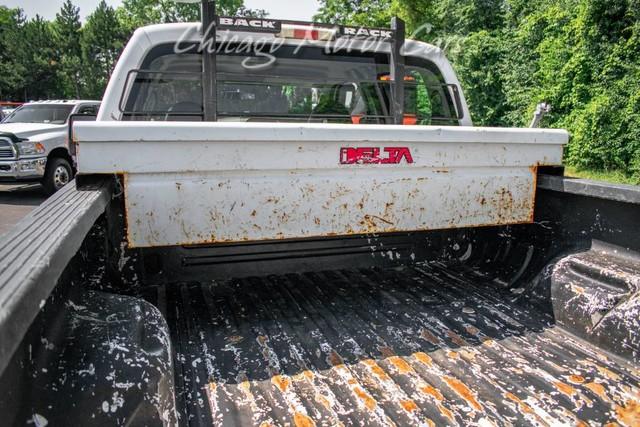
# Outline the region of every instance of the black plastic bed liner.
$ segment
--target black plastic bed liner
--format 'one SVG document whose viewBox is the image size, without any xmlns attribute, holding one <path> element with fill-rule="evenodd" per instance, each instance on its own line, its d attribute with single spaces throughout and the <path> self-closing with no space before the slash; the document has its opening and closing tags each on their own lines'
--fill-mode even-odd
<svg viewBox="0 0 640 427">
<path fill-rule="evenodd" d="M 223 282 L 175 284 L 157 289 L 149 299 L 164 313 L 172 332 L 177 398 L 182 424 L 199 425 L 436 425 L 601 425 L 609 421 L 631 426 L 640 419 L 640 371 L 629 364 L 606 354 L 555 325 L 550 315 L 511 302 L 513 294 L 503 293 L 472 272 L 457 272 L 436 263 L 419 267 L 383 270 L 336 271 L 232 280 Z"/>
</svg>

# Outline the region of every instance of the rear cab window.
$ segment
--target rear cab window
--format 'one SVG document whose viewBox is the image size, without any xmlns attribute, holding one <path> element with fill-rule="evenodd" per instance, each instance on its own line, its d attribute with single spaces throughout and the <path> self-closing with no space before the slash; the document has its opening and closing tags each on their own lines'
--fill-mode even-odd
<svg viewBox="0 0 640 427">
<path fill-rule="evenodd" d="M 389 56 L 383 53 L 347 52 L 328 53 L 323 47 L 283 46 L 271 53 L 268 46 L 249 51 L 226 46 L 217 54 L 217 108 L 219 121 L 390 124 L 393 120 L 390 110 Z M 148 54 L 141 68 L 130 72 L 120 104 L 123 120 L 146 121 L 203 121 L 202 76 L 202 55 L 197 52 L 175 53 L 173 43 L 156 47 Z M 451 89 L 433 63 L 422 58 L 407 57 L 405 71 L 405 124 L 417 124 L 458 125 L 460 119 Z"/>
</svg>

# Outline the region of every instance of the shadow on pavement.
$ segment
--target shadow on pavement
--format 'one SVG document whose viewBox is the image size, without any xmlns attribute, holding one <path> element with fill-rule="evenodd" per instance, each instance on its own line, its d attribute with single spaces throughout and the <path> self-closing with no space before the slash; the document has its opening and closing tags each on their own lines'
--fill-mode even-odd
<svg viewBox="0 0 640 427">
<path fill-rule="evenodd" d="M 42 187 L 38 184 L 28 184 L 24 185 L 0 185 L 0 205 L 34 206 L 38 206 L 47 198 Z"/>
</svg>

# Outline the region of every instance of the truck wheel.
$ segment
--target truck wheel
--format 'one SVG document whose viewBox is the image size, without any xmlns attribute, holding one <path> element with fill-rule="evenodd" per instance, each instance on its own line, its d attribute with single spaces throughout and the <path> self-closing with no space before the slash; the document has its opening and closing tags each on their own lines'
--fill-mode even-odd
<svg viewBox="0 0 640 427">
<path fill-rule="evenodd" d="M 70 182 L 73 177 L 73 172 L 71 166 L 68 161 L 62 158 L 53 158 L 48 162 L 45 174 L 42 183 L 43 186 L 47 195 L 51 195 Z"/>
</svg>

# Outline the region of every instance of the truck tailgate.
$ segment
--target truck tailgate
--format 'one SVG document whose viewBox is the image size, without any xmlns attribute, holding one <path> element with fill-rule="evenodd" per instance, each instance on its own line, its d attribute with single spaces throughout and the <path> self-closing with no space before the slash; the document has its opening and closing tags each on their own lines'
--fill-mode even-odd
<svg viewBox="0 0 640 427">
<path fill-rule="evenodd" d="M 453 270 L 435 262 L 414 267 L 332 271 L 241 279 L 207 283 L 178 283 L 150 290 L 147 298 L 161 309 L 168 320 L 172 335 L 177 393 L 182 422 L 194 425 L 340 425 L 524 425 L 598 425 L 611 422 L 635 426 L 640 418 L 638 403 L 640 374 L 636 368 L 607 354 L 555 325 L 552 317 L 513 303 L 513 294 L 488 285 L 487 279 L 471 270 Z"/>
</svg>

